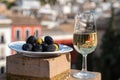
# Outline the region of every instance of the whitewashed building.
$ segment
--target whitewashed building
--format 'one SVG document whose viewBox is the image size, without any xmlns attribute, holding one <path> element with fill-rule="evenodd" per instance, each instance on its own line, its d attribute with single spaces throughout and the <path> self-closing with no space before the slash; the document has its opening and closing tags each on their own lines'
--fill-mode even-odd
<svg viewBox="0 0 120 80">
<path fill-rule="evenodd" d="M 4 16 L 0 16 L 0 74 L 4 72 L 5 72 L 6 58 L 6 56 L 11 55 L 11 51 L 8 47 L 8 45 L 11 41 L 11 29 L 10 25 L 12 21 Z"/>
<path fill-rule="evenodd" d="M 37 11 L 36 10 L 40 9 L 41 6 L 39 1 L 37 0 L 16 0 L 16 5 L 18 6 L 13 7 L 12 10 L 15 11 L 16 11 L 20 14 L 22 14 L 26 16 L 35 15 L 33 14 Z"/>
</svg>

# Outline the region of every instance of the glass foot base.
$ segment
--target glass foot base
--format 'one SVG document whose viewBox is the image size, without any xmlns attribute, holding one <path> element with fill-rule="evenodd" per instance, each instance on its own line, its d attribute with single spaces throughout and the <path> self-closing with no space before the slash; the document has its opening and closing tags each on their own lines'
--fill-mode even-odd
<svg viewBox="0 0 120 80">
<path fill-rule="evenodd" d="M 95 76 L 96 75 L 91 72 L 87 72 L 81 71 L 81 72 L 73 74 L 73 77 L 78 78 L 82 80 L 82 79 L 86 80 L 91 79 L 95 77 Z"/>
</svg>

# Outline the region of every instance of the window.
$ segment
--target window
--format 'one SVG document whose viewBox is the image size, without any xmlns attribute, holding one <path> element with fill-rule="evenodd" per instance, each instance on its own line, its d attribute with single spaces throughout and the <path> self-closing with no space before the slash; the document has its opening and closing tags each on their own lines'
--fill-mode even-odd
<svg viewBox="0 0 120 80">
<path fill-rule="evenodd" d="M 2 74 L 5 73 L 5 67 L 3 65 L 0 70 L 1 75 Z"/>
<path fill-rule="evenodd" d="M 20 30 L 17 30 L 16 33 L 16 40 L 20 40 Z"/>
<path fill-rule="evenodd" d="M 39 31 L 37 29 L 35 32 L 36 37 L 39 37 Z"/>
<path fill-rule="evenodd" d="M 0 37 L 0 43 L 5 43 L 4 35 L 3 33 Z"/>
<path fill-rule="evenodd" d="M 29 30 L 26 30 L 26 40 L 29 36 L 29 32 L 30 34 Z"/>
</svg>

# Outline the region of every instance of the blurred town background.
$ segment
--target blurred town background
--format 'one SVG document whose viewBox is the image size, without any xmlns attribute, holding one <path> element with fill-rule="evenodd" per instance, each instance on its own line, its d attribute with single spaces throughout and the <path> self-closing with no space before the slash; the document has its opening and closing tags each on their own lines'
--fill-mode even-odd
<svg viewBox="0 0 120 80">
<path fill-rule="evenodd" d="M 79 12 L 81 12 L 87 10 L 94 10 L 96 15 L 96 20 L 98 35 L 98 45 L 96 51 L 91 54 L 88 55 L 88 70 L 94 71 L 98 71 L 102 73 L 102 80 L 120 80 L 120 51 L 120 0 L 0 0 L 0 74 L 1 74 L 5 73 L 6 69 L 6 56 L 12 55 L 16 53 L 8 48 L 8 44 L 11 42 L 16 41 L 26 40 L 27 37 L 34 34 L 34 32 L 37 37 L 42 37 L 46 35 L 48 35 L 52 36 L 56 43 L 59 43 L 67 45 L 73 47 L 72 42 L 73 35 L 74 21 L 74 16 Z M 76 69 L 81 69 L 82 58 L 80 54 L 79 54 L 74 50 L 71 54 L 72 57 L 71 68 Z"/>
</svg>

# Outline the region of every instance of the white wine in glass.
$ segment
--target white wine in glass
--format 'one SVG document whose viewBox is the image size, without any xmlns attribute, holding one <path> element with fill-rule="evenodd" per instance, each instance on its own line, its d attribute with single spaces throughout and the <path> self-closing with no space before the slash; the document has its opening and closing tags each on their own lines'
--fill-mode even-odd
<svg viewBox="0 0 120 80">
<path fill-rule="evenodd" d="M 93 52 L 94 51 L 95 51 L 97 44 L 97 36 L 96 23 L 94 15 L 95 14 L 91 11 L 86 11 L 88 12 L 83 12 L 75 16 L 75 23 L 73 37 L 73 45 L 75 49 L 78 53 L 82 54 L 83 58 L 82 66 L 82 70 L 78 73 L 73 74 L 73 77 L 83 79 L 87 79 L 94 78 L 95 76 L 95 74 L 91 73 L 93 72 L 87 71 L 87 55 Z"/>
</svg>

